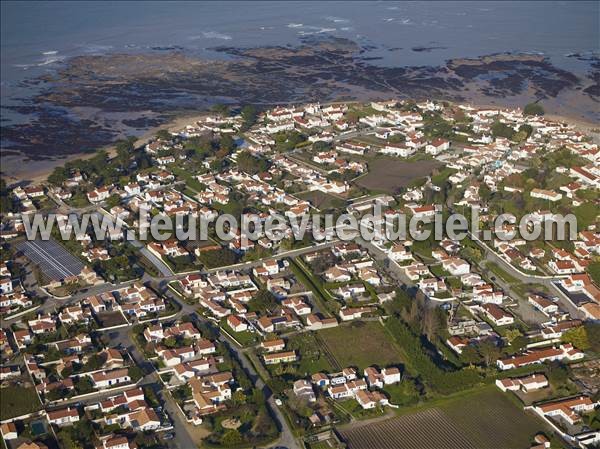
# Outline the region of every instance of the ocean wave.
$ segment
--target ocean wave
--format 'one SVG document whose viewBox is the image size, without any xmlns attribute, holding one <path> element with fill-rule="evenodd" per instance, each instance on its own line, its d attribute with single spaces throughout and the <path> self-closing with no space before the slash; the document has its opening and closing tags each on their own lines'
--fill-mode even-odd
<svg viewBox="0 0 600 449">
<path fill-rule="evenodd" d="M 85 53 L 97 54 L 100 53 L 105 53 L 112 49 L 114 47 L 110 45 L 89 44 L 85 44 L 83 45 L 82 46 L 82 51 Z"/>
<path fill-rule="evenodd" d="M 65 58 L 64 56 L 60 56 L 58 57 L 49 57 L 36 65 L 39 66 L 44 66 L 60 62 L 62 62 Z"/>
<path fill-rule="evenodd" d="M 409 18 L 383 18 L 383 21 L 389 23 L 396 23 L 402 25 L 412 25 L 415 23 Z"/>
<path fill-rule="evenodd" d="M 232 36 L 222 33 L 214 31 L 204 31 L 206 32 L 202 32 L 202 36 L 207 39 L 209 39 L 231 40 Z"/>
<path fill-rule="evenodd" d="M 299 31 L 298 34 L 302 36 L 308 36 L 312 35 L 325 33 L 329 33 L 333 32 L 337 30 L 336 28 L 326 28 L 310 27 L 306 27 L 308 28 L 315 29 L 315 31 Z"/>
<path fill-rule="evenodd" d="M 286 26 L 289 28 L 302 28 L 304 25 L 301 23 L 290 23 Z"/>
<path fill-rule="evenodd" d="M 342 18 L 333 16 L 329 16 L 325 18 L 325 20 L 336 23 L 348 23 L 349 21 L 349 19 Z"/>
<path fill-rule="evenodd" d="M 26 64 L 15 64 L 12 66 L 26 70 L 35 67 L 41 67 L 64 61 L 67 58 L 64 56 L 56 56 L 57 52 L 55 53 L 44 52 L 45 58 L 38 62 Z"/>
<path fill-rule="evenodd" d="M 56 50 L 52 50 L 48 51 L 42 52 L 43 55 L 55 55 L 59 52 Z"/>
</svg>

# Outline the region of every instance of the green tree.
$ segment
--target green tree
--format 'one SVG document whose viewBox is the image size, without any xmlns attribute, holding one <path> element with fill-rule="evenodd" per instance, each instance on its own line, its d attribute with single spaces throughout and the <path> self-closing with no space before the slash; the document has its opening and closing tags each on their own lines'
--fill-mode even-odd
<svg viewBox="0 0 600 449">
<path fill-rule="evenodd" d="M 258 113 L 255 106 L 251 105 L 247 105 L 242 108 L 241 112 L 242 120 L 243 118 L 242 130 L 247 130 L 251 128 L 256 122 L 258 117 Z"/>
<path fill-rule="evenodd" d="M 120 196 L 116 194 L 114 194 L 110 196 L 106 201 L 107 208 L 110 209 L 120 204 L 121 200 Z"/>
<path fill-rule="evenodd" d="M 206 251 L 202 251 L 199 256 L 199 260 L 208 268 L 213 268 L 231 265 L 236 263 L 239 257 L 232 251 L 226 248 L 222 248 L 214 250 Z"/>
<path fill-rule="evenodd" d="M 235 405 L 239 405 L 245 403 L 246 401 L 246 395 L 241 390 L 235 391 L 232 396 L 232 400 Z"/>
<path fill-rule="evenodd" d="M 600 323 L 586 322 L 584 326 L 585 326 L 586 331 L 590 345 L 590 349 L 596 352 L 600 352 Z"/>
<path fill-rule="evenodd" d="M 326 151 L 331 150 L 332 146 L 331 142 L 329 142 L 320 140 L 313 143 L 313 149 L 320 152 L 322 151 Z"/>
<path fill-rule="evenodd" d="M 256 174 L 262 172 L 267 171 L 269 167 L 269 164 L 267 160 L 263 158 L 259 158 L 255 157 L 247 151 L 243 151 L 237 155 L 237 159 L 236 161 L 239 169 L 250 174 Z"/>
<path fill-rule="evenodd" d="M 219 141 L 219 149 L 225 152 L 226 150 L 227 154 L 231 153 L 235 148 L 235 143 L 231 135 L 229 134 L 222 134 L 222 135 Z"/>
<path fill-rule="evenodd" d="M 528 341 L 527 337 L 520 335 L 513 339 L 510 345 L 512 351 L 517 352 L 521 351 L 524 347 L 525 348 L 528 343 Z"/>
<path fill-rule="evenodd" d="M 464 364 L 472 365 L 481 363 L 481 357 L 479 353 L 476 348 L 472 345 L 467 345 L 462 351 L 460 355 L 460 359 Z"/>
<path fill-rule="evenodd" d="M 577 348 L 583 351 L 590 349 L 590 345 L 586 329 L 584 326 L 578 326 L 580 327 L 573 328 L 567 331 L 563 334 L 561 338 L 563 342 L 570 343 Z"/>
<path fill-rule="evenodd" d="M 594 282 L 598 285 L 600 285 L 600 262 L 592 262 L 592 263 L 588 265 L 587 270 L 588 273 Z"/>
<path fill-rule="evenodd" d="M 48 177 L 48 182 L 56 186 L 61 186 L 63 183 L 68 177 L 68 173 L 67 169 L 63 166 L 59 166 L 61 167 L 55 167 L 51 174 Z"/>
<path fill-rule="evenodd" d="M 489 187 L 485 183 L 481 183 L 480 187 L 479 188 L 479 192 L 480 198 L 483 204 L 487 204 L 491 198 L 492 194 L 492 192 Z"/>
<path fill-rule="evenodd" d="M 275 297 L 269 290 L 260 289 L 253 299 L 249 300 L 248 306 L 251 311 L 264 312 L 268 310 L 272 310 L 276 308 L 278 303 Z"/>
<path fill-rule="evenodd" d="M 520 132 L 524 132 L 525 133 L 527 137 L 525 138 L 529 138 L 533 132 L 533 128 L 531 125 L 527 124 L 524 124 L 520 126 L 518 131 Z"/>
<path fill-rule="evenodd" d="M 118 164 L 122 167 L 126 167 L 132 154 L 134 150 L 134 144 L 137 139 L 132 136 L 128 137 L 128 138 L 117 141 L 115 148 L 117 153 L 116 160 Z"/>
<path fill-rule="evenodd" d="M 512 343 L 517 337 L 522 336 L 522 333 L 517 329 L 508 329 L 506 332 L 505 336 L 509 343 L 512 344 Z"/>
<path fill-rule="evenodd" d="M 92 354 L 89 358 L 85 365 L 85 370 L 88 371 L 95 371 L 101 369 L 104 363 L 104 359 L 100 355 L 96 354 Z"/>
<path fill-rule="evenodd" d="M 93 391 L 93 386 L 92 382 L 89 377 L 85 376 L 80 376 L 82 377 L 79 377 L 75 384 L 76 391 L 80 394 L 84 394 L 89 393 Z"/>
<path fill-rule="evenodd" d="M 499 121 L 495 121 L 491 127 L 492 133 L 494 137 L 503 137 L 509 139 L 511 139 L 515 133 L 513 128 Z"/>
<path fill-rule="evenodd" d="M 540 103 L 536 102 L 532 102 L 534 103 L 530 103 L 525 106 L 523 111 L 524 115 L 529 116 L 541 116 L 545 113 L 543 108 Z"/>
<path fill-rule="evenodd" d="M 553 361 L 549 363 L 546 371 L 546 375 L 550 384 L 556 388 L 563 386 L 568 380 L 569 375 L 568 370 L 563 364 L 557 361 Z"/>
<path fill-rule="evenodd" d="M 479 352 L 481 355 L 486 366 L 490 366 L 497 360 L 501 353 L 500 349 L 496 345 L 495 343 L 489 340 L 484 340 L 479 346 Z"/>
<path fill-rule="evenodd" d="M 228 116 L 229 114 L 229 106 L 228 106 L 224 104 L 215 104 L 212 108 L 211 107 L 212 111 L 222 116 Z"/>
<path fill-rule="evenodd" d="M 162 129 L 158 131 L 157 130 L 156 136 L 158 139 L 163 140 L 170 141 L 172 138 L 172 136 L 170 132 L 166 129 Z"/>
<path fill-rule="evenodd" d="M 242 442 L 242 437 L 240 433 L 237 429 L 228 429 L 223 435 L 220 441 L 222 445 L 227 446 L 234 446 Z"/>
<path fill-rule="evenodd" d="M 134 383 L 135 382 L 136 382 L 143 377 L 143 373 L 141 369 L 137 366 L 133 366 L 128 369 L 128 375 Z"/>
</svg>

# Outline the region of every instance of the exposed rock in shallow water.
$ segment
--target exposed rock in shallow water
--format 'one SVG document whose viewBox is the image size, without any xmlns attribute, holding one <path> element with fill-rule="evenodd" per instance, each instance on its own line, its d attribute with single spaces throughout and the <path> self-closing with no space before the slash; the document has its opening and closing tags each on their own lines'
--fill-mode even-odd
<svg viewBox="0 0 600 449">
<path fill-rule="evenodd" d="M 350 40 L 335 38 L 312 39 L 299 46 L 246 48 L 220 47 L 215 50 L 230 57 L 223 60 L 203 60 L 169 49 L 142 54 L 87 55 L 73 58 L 58 73 L 30 81 L 42 87 L 41 93 L 22 106 L 21 110 L 32 114 L 37 118 L 27 125 L 2 125 L 2 133 L 5 147 L 31 154 L 59 155 L 84 152 L 108 144 L 121 135 L 160 125 L 175 114 L 199 110 L 215 102 L 248 103 L 267 105 L 295 102 L 325 101 L 343 98 L 363 100 L 394 97 L 428 98 L 484 101 L 518 96 L 522 106 L 523 94 L 530 95 L 531 99 L 552 98 L 569 91 L 590 98 L 597 94 L 597 71 L 589 75 L 596 83 L 582 90 L 582 80 L 570 72 L 556 68 L 546 59 L 537 55 L 498 54 L 474 59 L 454 59 L 439 67 L 381 67 L 370 64 L 364 56 L 365 48 Z M 101 115 L 126 113 L 117 126 L 107 127 Z M 95 115 L 77 116 L 78 110 L 97 109 Z"/>
</svg>

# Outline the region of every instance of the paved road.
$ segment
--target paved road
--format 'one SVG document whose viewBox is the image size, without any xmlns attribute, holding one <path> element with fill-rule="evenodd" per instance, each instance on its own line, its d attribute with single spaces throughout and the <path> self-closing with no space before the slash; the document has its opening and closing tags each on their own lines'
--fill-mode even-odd
<svg viewBox="0 0 600 449">
<path fill-rule="evenodd" d="M 168 441 L 168 447 L 174 449 L 183 449 L 196 448 L 197 446 L 187 430 L 188 425 L 181 413 L 178 406 L 172 396 L 163 389 L 160 389 L 159 396 L 162 401 L 164 408 L 172 422 L 175 436 L 174 439 Z"/>
<path fill-rule="evenodd" d="M 480 240 L 471 236 L 475 242 L 476 241 L 483 250 L 485 255 L 485 260 L 498 264 L 512 276 L 519 280 L 521 282 L 527 284 L 540 284 L 546 287 L 549 292 L 553 292 L 558 297 L 558 301 L 562 308 L 568 311 L 573 318 L 584 318 L 582 313 L 574 306 L 568 298 L 552 281 L 560 277 L 552 278 L 546 278 L 533 275 L 528 275 L 523 273 L 501 257 L 486 244 Z"/>
<path fill-rule="evenodd" d="M 248 376 L 252 380 L 256 387 L 262 390 L 269 406 L 276 419 L 277 424 L 281 434 L 280 438 L 275 446 L 283 446 L 292 449 L 300 449 L 300 448 L 287 423 L 282 413 L 274 402 L 274 398 L 270 391 L 258 374 L 242 349 L 238 347 L 235 343 L 224 334 L 220 332 L 218 340 L 225 344 L 238 360 Z M 190 305 L 183 301 L 169 289 L 165 289 L 163 294 L 179 304 L 181 307 L 180 315 L 191 317 L 192 320 L 202 322 L 214 324 L 214 323 L 198 313 L 196 307 Z"/>
<path fill-rule="evenodd" d="M 282 252 L 260 260 L 246 262 L 214 268 L 202 270 L 195 270 L 194 273 L 209 274 L 220 271 L 235 270 L 248 270 L 262 265 L 264 259 L 270 259 L 279 260 L 284 258 L 301 256 L 301 255 L 330 247 L 339 242 L 335 240 L 306 247 Z M 147 278 L 157 281 L 164 282 L 169 282 L 183 278 L 188 275 L 184 273 L 178 274 L 171 274 L 167 276 L 155 277 L 148 276 Z"/>
<path fill-rule="evenodd" d="M 275 399 L 267 385 L 263 381 L 258 374 L 244 352 L 239 348 L 222 333 L 218 339 L 225 343 L 234 354 L 256 387 L 262 390 L 272 414 L 274 414 L 277 425 L 280 431 L 280 438 L 270 447 L 282 446 L 291 449 L 300 449 L 299 445 L 292 433 L 286 420 L 278 406 L 275 403 Z"/>
<path fill-rule="evenodd" d="M 28 280 L 27 291 L 35 291 L 40 299 L 41 297 L 44 302 L 36 311 L 36 313 L 48 313 L 53 312 L 64 306 L 76 303 L 90 296 L 96 295 L 125 287 L 131 285 L 135 280 L 117 284 L 104 283 L 86 288 L 74 294 L 64 298 L 56 298 L 49 295 L 37 285 L 37 281 Z M 22 317 L 18 317 L 8 320 L 4 319 L 0 320 L 1 327 L 7 327 L 11 323 L 19 321 Z"/>
<path fill-rule="evenodd" d="M 138 249 L 142 255 L 147 258 L 161 274 L 163 276 L 169 276 L 173 275 L 173 272 L 165 262 L 164 262 L 157 256 L 150 251 L 145 244 L 136 239 L 128 240 L 131 245 Z M 102 211 L 97 213 L 100 218 L 104 217 L 121 226 L 127 236 L 128 231 L 130 228 L 124 220 L 116 219 L 113 216 Z M 131 231 L 135 234 L 134 230 Z"/>
</svg>

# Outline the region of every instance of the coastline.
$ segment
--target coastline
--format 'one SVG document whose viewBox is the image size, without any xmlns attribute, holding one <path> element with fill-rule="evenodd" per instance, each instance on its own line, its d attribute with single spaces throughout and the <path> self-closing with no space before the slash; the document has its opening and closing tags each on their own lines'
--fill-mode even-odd
<svg viewBox="0 0 600 449">
<path fill-rule="evenodd" d="M 3 172 L 1 176 L 11 183 L 22 183 L 41 184 L 46 182 L 47 178 L 55 168 L 73 160 L 92 158 L 100 151 L 105 151 L 112 157 L 115 153 L 114 144 L 98 148 L 93 152 L 72 154 L 65 157 L 58 157 L 51 160 L 33 161 L 33 164 L 45 165 L 37 168 L 28 167 L 22 171 L 13 170 L 11 176 Z M 176 116 L 168 122 L 151 128 L 145 131 L 135 142 L 136 147 L 142 146 L 149 142 L 158 130 L 165 129 L 172 131 L 180 130 L 189 124 L 197 121 L 209 114 L 208 110 L 192 114 L 184 114 Z M 596 142 L 600 142 L 600 133 L 591 131 L 600 129 L 600 124 L 577 117 L 548 113 L 543 116 L 549 119 L 566 123 L 595 137 Z M 490 103 L 480 103 L 464 102 L 476 108 L 506 108 L 506 106 Z M 340 103 L 340 101 L 322 102 L 322 104 L 329 104 Z M 11 155 L 1 158 L 16 158 L 20 157 Z M 26 162 L 21 158 L 22 163 L 26 166 L 31 162 Z M 347 101 L 344 103 L 353 103 L 353 101 Z M 11 151 L 8 147 L 6 150 Z"/>
<path fill-rule="evenodd" d="M 91 158 L 101 151 L 106 151 L 112 157 L 115 153 L 115 149 L 114 145 L 109 145 L 98 148 L 91 152 L 70 154 L 64 157 L 59 157 L 38 161 L 31 161 L 25 156 L 17 156 L 11 155 L 2 157 L 2 177 L 10 183 L 25 183 L 38 184 L 46 182 L 47 178 L 55 168 L 61 166 L 70 161 Z M 135 147 L 145 145 L 160 129 L 167 129 L 171 131 L 180 129 L 191 123 L 199 120 L 207 115 L 209 111 L 200 112 L 193 114 L 184 114 L 176 116 L 170 121 L 159 126 L 150 128 L 136 139 Z M 33 168 L 29 167 L 20 171 L 15 167 L 12 168 L 10 176 L 4 170 L 4 161 L 8 158 L 15 158 L 8 164 L 21 164 L 25 166 L 32 164 L 36 165 L 39 164 L 43 166 Z M 15 151 L 7 147 L 6 151 Z"/>
</svg>

